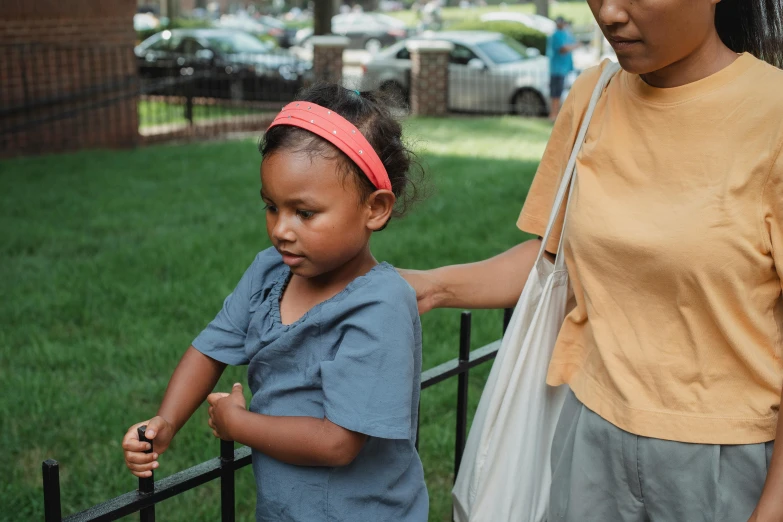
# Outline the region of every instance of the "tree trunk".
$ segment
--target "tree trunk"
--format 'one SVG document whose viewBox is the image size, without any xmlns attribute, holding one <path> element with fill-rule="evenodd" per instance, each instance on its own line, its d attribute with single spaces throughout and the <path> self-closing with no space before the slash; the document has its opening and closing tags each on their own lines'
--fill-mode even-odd
<svg viewBox="0 0 783 522">
<path fill-rule="evenodd" d="M 535 0 L 536 10 L 536 14 L 543 16 L 549 17 L 549 0 Z"/>
<path fill-rule="evenodd" d="M 337 13 L 339 0 L 317 0 L 314 4 L 314 35 L 326 35 L 331 34 L 331 18 Z"/>
</svg>

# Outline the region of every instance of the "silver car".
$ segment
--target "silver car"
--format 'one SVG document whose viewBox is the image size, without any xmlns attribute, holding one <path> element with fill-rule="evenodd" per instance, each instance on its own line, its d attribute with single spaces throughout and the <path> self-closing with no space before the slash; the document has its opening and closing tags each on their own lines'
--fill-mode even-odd
<svg viewBox="0 0 783 522">
<path fill-rule="evenodd" d="M 454 46 L 449 58 L 449 109 L 453 111 L 491 113 L 511 113 L 526 116 L 545 116 L 549 109 L 549 62 L 537 49 L 527 48 L 500 33 L 480 31 L 452 31 L 448 32 L 427 33 L 415 38 L 438 40 L 451 42 Z M 381 52 L 363 66 L 362 88 L 366 90 L 379 89 L 394 90 L 406 96 L 409 92 L 411 63 L 406 41 L 402 41 Z"/>
</svg>

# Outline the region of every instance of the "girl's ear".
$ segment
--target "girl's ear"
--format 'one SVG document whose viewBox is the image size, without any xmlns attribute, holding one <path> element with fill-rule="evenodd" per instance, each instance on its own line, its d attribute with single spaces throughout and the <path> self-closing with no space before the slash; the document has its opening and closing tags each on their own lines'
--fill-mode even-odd
<svg viewBox="0 0 783 522">
<path fill-rule="evenodd" d="M 396 197 L 391 190 L 377 190 L 369 196 L 366 203 L 369 210 L 369 216 L 367 222 L 367 227 L 373 231 L 377 231 L 383 228 L 391 216 L 396 199 Z"/>
</svg>

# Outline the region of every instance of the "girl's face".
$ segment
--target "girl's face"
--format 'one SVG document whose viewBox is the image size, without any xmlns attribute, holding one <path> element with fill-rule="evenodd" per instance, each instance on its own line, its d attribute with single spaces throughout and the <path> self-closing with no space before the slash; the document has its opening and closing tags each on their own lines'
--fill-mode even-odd
<svg viewBox="0 0 783 522">
<path fill-rule="evenodd" d="M 655 72 L 678 62 L 695 52 L 716 32 L 714 24 L 715 5 L 721 0 L 587 0 L 596 20 L 615 51 L 621 66 L 627 71 L 636 74 L 645 74 Z"/>
<path fill-rule="evenodd" d="M 366 203 L 360 200 L 358 188 L 353 179 L 340 173 L 338 160 L 282 151 L 265 158 L 262 163 L 262 183 L 261 196 L 266 205 L 266 224 L 268 234 L 275 248 L 282 254 L 284 262 L 294 274 L 308 278 L 315 277 L 332 272 L 365 253 L 369 255 L 368 242 L 372 231 L 381 227 L 388 217 L 379 216 L 372 196 Z"/>
</svg>

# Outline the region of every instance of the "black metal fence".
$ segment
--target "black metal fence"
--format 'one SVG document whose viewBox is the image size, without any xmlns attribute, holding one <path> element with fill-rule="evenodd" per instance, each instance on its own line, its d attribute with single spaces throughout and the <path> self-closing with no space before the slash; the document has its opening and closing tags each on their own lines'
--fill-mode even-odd
<svg viewBox="0 0 783 522">
<path fill-rule="evenodd" d="M 81 148 L 125 146 L 192 134 L 210 136 L 233 130 L 260 130 L 309 79 L 311 65 L 284 51 L 268 49 L 265 44 L 244 33 L 222 40 L 209 33 L 198 39 L 164 32 L 146 47 L 137 47 L 135 51 L 124 45 L 108 43 L 104 45 L 29 43 L 0 44 L 0 152 L 38 153 Z"/>
<path fill-rule="evenodd" d="M 138 490 L 129 492 L 62 519 L 60 499 L 59 466 L 57 461 L 51 459 L 44 461 L 42 466 L 45 512 L 45 522 L 93 522 L 110 521 L 138 512 L 141 522 L 155 522 L 155 505 L 165 500 L 218 478 L 220 479 L 221 501 L 221 522 L 233 522 L 235 518 L 235 471 L 251 463 L 251 449 L 244 446 L 235 450 L 233 441 L 220 441 L 220 456 L 182 471 L 156 482 L 153 477 L 139 479 Z M 500 346 L 499 340 L 471 352 L 471 313 L 466 311 L 461 314 L 458 357 L 422 373 L 422 390 L 457 375 L 457 409 L 454 463 L 454 476 L 458 472 L 467 437 L 468 413 L 468 378 L 470 369 L 494 358 Z M 504 333 L 511 317 L 512 309 L 505 309 L 503 319 Z M 143 440 L 143 429 L 139 439 Z"/>
<path fill-rule="evenodd" d="M 449 69 L 448 104 L 449 111 L 456 113 L 470 113 L 504 115 L 517 115 L 527 117 L 545 117 L 549 111 L 550 80 L 546 58 L 539 57 L 507 65 L 487 65 L 475 60 L 466 65 L 450 64 Z"/>
</svg>

